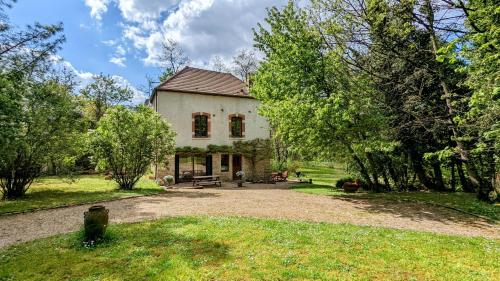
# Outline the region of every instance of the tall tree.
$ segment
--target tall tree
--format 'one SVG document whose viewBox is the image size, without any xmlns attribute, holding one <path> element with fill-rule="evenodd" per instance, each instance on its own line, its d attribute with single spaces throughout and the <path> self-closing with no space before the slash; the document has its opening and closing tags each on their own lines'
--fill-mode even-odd
<svg viewBox="0 0 500 281">
<path fill-rule="evenodd" d="M 461 43 L 462 50 L 461 54 L 470 62 L 459 71 L 468 75 L 466 84 L 474 91 L 469 103 L 469 110 L 464 118 L 460 121 L 475 129 L 477 139 L 473 153 L 483 156 L 482 162 L 487 163 L 483 169 L 483 175 L 486 179 L 485 182 L 493 189 L 484 188 L 483 197 L 489 191 L 488 195 L 493 199 L 500 194 L 500 55 L 500 10 L 498 6 L 498 1 L 490 0 L 471 0 L 466 3 L 459 1 L 452 2 L 462 10 L 466 17 L 465 22 L 468 31 L 462 40 L 456 40 L 452 43 Z M 454 50 L 455 45 L 451 44 L 440 51 Z"/>
<path fill-rule="evenodd" d="M 230 70 L 228 66 L 226 65 L 221 57 L 216 55 L 212 58 L 211 65 L 212 70 L 220 72 L 230 72 Z"/>
<path fill-rule="evenodd" d="M 190 61 L 189 57 L 185 53 L 177 41 L 167 38 L 162 44 L 160 54 L 158 58 L 163 71 L 159 78 L 161 82 L 165 81 L 173 75 L 182 68 L 188 65 Z"/>
<path fill-rule="evenodd" d="M 81 132 L 80 113 L 71 91 L 73 83 L 70 79 L 60 76 L 52 68 L 53 58 L 64 40 L 62 32 L 62 25 L 51 25 L 47 26 L 36 24 L 25 29 L 17 29 L 9 24 L 5 10 L 13 1 L 0 1 L 0 146 L 0 186 L 3 198 L 15 199 L 23 196 L 29 188 L 34 179 L 42 175 L 49 162 L 71 164 L 76 156 L 81 138 Z"/>
<path fill-rule="evenodd" d="M 275 124 L 276 135 L 294 150 L 303 154 L 313 154 L 324 157 L 343 156 L 350 157 L 368 186 L 379 189 L 379 170 L 374 155 L 374 151 L 380 151 L 384 146 L 391 147 L 390 143 L 384 140 L 384 118 L 378 108 L 378 103 L 368 82 L 362 73 L 357 73 L 342 63 L 336 52 L 326 50 L 321 36 L 308 22 L 308 15 L 291 3 L 281 11 L 275 8 L 271 8 L 266 19 L 266 27 L 259 25 L 254 36 L 257 48 L 264 53 L 265 59 L 261 64 L 255 76 L 253 92 L 263 103 L 260 111 Z"/>
<path fill-rule="evenodd" d="M 16 74 L 1 73 L 0 78 L 1 87 L 0 100 L 6 96 L 9 101 L 8 124 L 3 117 L 0 123 L 2 130 L 6 127 L 5 135 L 1 137 L 0 164 L 0 186 L 2 190 L 3 197 L 9 199 L 16 199 L 22 197 L 35 179 L 43 174 L 44 169 L 49 162 L 71 163 L 75 158 L 81 138 L 81 130 L 80 115 L 73 97 L 66 86 L 53 81 L 32 81 Z"/>
<path fill-rule="evenodd" d="M 257 58 L 254 51 L 246 49 L 243 49 L 238 52 L 236 56 L 233 57 L 233 70 L 236 75 L 245 82 L 249 81 L 251 75 L 257 70 L 258 64 Z"/>
<path fill-rule="evenodd" d="M 125 102 L 130 101 L 133 96 L 132 90 L 127 86 L 123 86 L 113 77 L 109 75 L 105 75 L 101 73 L 101 74 L 93 76 L 93 82 L 88 85 L 81 90 L 82 96 L 88 100 L 91 106 L 90 109 L 92 117 L 91 116 L 92 127 L 95 128 L 96 124 L 102 117 L 108 108 L 114 105 Z"/>
<path fill-rule="evenodd" d="M 474 127 L 462 121 L 466 114 L 471 92 L 464 86 L 465 74 L 458 72 L 468 63 L 455 56 L 454 60 L 443 60 L 442 56 L 443 48 L 454 51 L 448 42 L 454 38 L 463 38 L 468 32 L 463 24 L 464 19 L 469 18 L 473 10 L 465 2 L 448 0 L 438 1 L 425 0 L 413 1 L 337 0 L 313 0 L 311 7 L 311 23 L 322 36 L 328 49 L 342 51 L 342 58 L 345 63 L 369 75 L 375 87 L 385 95 L 392 112 L 387 112 L 390 116 L 395 117 L 399 127 L 404 134 L 396 134 L 401 142 L 409 141 L 406 150 L 411 156 L 415 171 L 424 185 L 431 188 L 443 188 L 442 171 L 443 164 L 456 166 L 464 189 L 470 185 L 478 192 L 478 196 L 484 199 L 491 189 L 484 163 L 494 163 L 486 158 L 487 154 L 478 154 L 473 151 L 476 134 Z M 423 138 L 417 131 L 429 133 L 430 138 Z M 466 166 L 467 173 L 461 171 L 462 163 Z M 469 46 L 468 42 L 461 46 Z"/>
</svg>

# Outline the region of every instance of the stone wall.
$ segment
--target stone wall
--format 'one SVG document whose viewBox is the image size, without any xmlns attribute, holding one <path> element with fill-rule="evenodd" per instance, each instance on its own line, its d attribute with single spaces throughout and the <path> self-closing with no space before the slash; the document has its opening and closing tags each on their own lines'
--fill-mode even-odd
<svg viewBox="0 0 500 281">
<path fill-rule="evenodd" d="M 271 175 L 271 159 L 269 158 L 258 161 L 255 164 L 255 168 L 252 168 L 252 164 L 251 159 L 250 159 L 243 157 L 243 171 L 245 172 L 246 178 L 247 180 L 258 181 L 263 181 L 265 182 L 269 180 Z"/>
<path fill-rule="evenodd" d="M 175 176 L 175 155 L 171 155 L 169 156 L 168 156 L 166 161 L 163 165 L 159 165 L 155 167 L 153 167 L 153 171 L 156 179 L 164 179 L 162 178 L 168 175 Z"/>
</svg>

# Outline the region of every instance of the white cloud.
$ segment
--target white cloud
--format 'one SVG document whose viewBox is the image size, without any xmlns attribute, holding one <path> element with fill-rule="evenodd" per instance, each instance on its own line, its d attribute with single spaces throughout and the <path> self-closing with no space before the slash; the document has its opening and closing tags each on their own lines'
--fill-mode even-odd
<svg viewBox="0 0 500 281">
<path fill-rule="evenodd" d="M 136 0 L 115 0 L 118 2 L 118 6 L 125 20 L 132 22 L 143 23 L 151 23 L 151 21 L 159 18 L 161 14 L 170 10 L 175 9 L 180 0 L 150 0 L 146 1 Z"/>
<path fill-rule="evenodd" d="M 110 0 L 85 0 L 85 4 L 89 7 L 91 8 L 91 16 L 97 20 L 101 20 L 102 18 L 102 14 L 106 13 L 107 11 L 107 7 L 109 3 Z"/>
<path fill-rule="evenodd" d="M 101 42 L 103 43 L 103 44 L 107 46 L 113 46 L 117 44 L 117 40 L 106 40 Z"/>
<path fill-rule="evenodd" d="M 122 24 L 123 36 L 134 48 L 144 52 L 143 61 L 146 65 L 157 65 L 157 58 L 161 47 L 161 43 L 166 37 L 177 41 L 194 63 L 205 66 L 215 54 L 225 58 L 231 58 L 239 49 L 252 47 L 253 41 L 252 28 L 265 19 L 267 7 L 285 5 L 288 0 L 153 0 L 146 1 L 138 0 L 113 0 L 120 11 L 124 20 Z"/>
<path fill-rule="evenodd" d="M 109 62 L 110 62 L 117 65 L 121 67 L 126 67 L 125 63 L 127 60 L 126 56 L 127 52 L 126 48 L 120 43 L 118 43 L 118 40 L 108 40 L 106 41 L 102 41 L 103 44 L 107 46 L 112 47 L 117 46 L 115 47 L 115 51 L 114 53 L 109 60 Z"/>
<path fill-rule="evenodd" d="M 121 67 L 126 67 L 125 62 L 126 62 L 126 58 L 124 57 L 113 57 L 108 61 L 110 62 L 117 65 Z"/>
<path fill-rule="evenodd" d="M 133 92 L 133 96 L 131 102 L 130 100 L 130 104 L 136 105 L 139 104 L 146 102 L 144 101 L 149 97 L 144 92 L 137 89 L 137 88 L 130 84 L 130 82 L 121 76 L 116 75 L 112 75 L 113 79 L 117 82 L 117 84 L 123 87 L 127 87 Z"/>
<path fill-rule="evenodd" d="M 116 49 L 116 53 L 117 55 L 121 55 L 122 56 L 126 54 L 126 50 L 122 45 L 118 45 Z"/>
</svg>

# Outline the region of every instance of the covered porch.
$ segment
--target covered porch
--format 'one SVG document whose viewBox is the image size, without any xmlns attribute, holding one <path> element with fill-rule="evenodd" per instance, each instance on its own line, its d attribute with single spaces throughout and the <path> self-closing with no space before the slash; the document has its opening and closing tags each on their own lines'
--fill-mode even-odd
<svg viewBox="0 0 500 281">
<path fill-rule="evenodd" d="M 195 154 L 187 153 L 177 153 L 175 156 L 173 166 L 170 170 L 174 172 L 175 183 L 192 182 L 194 177 L 201 176 L 205 176 L 218 175 L 222 181 L 231 181 L 237 179 L 236 172 L 243 170 L 243 158 L 240 154 L 218 153 L 199 153 Z"/>
</svg>

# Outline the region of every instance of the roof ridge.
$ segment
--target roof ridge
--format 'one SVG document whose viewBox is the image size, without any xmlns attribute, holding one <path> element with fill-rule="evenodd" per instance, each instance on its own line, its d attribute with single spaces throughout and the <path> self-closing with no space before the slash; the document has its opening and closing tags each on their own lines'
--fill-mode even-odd
<svg viewBox="0 0 500 281">
<path fill-rule="evenodd" d="M 241 97 L 249 97 L 249 94 L 246 83 L 232 74 L 228 73 L 186 66 L 186 67 L 156 87 L 152 96 L 155 96 L 157 90 L 175 90 L 187 93 L 195 93 L 197 92 L 207 94 L 211 93 L 212 94 Z"/>
<path fill-rule="evenodd" d="M 183 70 L 178 71 L 173 75 L 169 78 L 168 79 L 161 83 L 157 86 L 154 88 L 156 89 L 160 87 L 165 85 L 168 82 L 172 80 L 179 75 L 187 70 L 191 68 L 192 67 L 187 66 L 182 69 Z"/>
<path fill-rule="evenodd" d="M 242 80 L 236 77 L 232 74 L 233 73 L 227 72 L 217 71 L 213 70 L 200 68 L 196 67 L 188 67 L 195 70 L 210 72 L 218 73 L 219 74 L 230 75 L 240 80 Z"/>
</svg>

